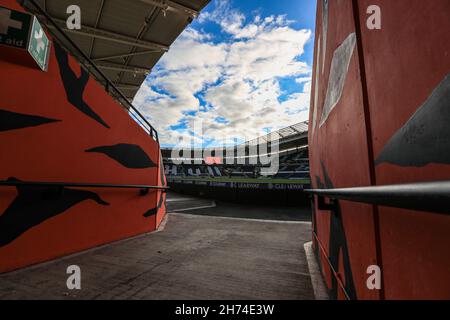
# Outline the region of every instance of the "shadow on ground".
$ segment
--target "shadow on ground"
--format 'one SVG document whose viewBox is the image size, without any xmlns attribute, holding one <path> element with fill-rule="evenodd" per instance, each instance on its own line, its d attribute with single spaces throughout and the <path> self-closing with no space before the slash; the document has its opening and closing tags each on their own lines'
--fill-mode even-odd
<svg viewBox="0 0 450 320">
<path fill-rule="evenodd" d="M 188 196 L 172 192 L 168 192 L 167 200 L 168 198 L 167 207 L 169 212 L 180 212 L 188 214 L 211 216 L 239 218 L 254 219 L 288 221 L 311 221 L 311 206 L 293 207 L 270 205 L 261 205 L 237 203 Z"/>
</svg>

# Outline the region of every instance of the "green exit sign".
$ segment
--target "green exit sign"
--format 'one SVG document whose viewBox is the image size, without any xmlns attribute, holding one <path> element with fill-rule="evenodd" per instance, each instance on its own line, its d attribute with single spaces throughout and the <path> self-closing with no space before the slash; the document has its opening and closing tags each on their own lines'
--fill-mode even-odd
<svg viewBox="0 0 450 320">
<path fill-rule="evenodd" d="M 7 46 L 25 49 L 27 48 L 29 34 L 30 32 L 30 27 L 32 16 L 28 14 L 8 9 L 9 8 L 0 7 L 0 43 Z"/>
<path fill-rule="evenodd" d="M 47 71 L 49 58 L 50 46 L 50 41 L 36 17 L 29 14 L 9 9 L 4 7 L 0 7 L 0 45 L 26 50 L 36 63 L 43 71 Z"/>
</svg>

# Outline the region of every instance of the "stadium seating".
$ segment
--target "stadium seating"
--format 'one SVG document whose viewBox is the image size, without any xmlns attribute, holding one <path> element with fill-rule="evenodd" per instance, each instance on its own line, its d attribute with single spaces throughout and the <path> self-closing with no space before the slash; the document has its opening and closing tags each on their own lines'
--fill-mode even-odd
<svg viewBox="0 0 450 320">
<path fill-rule="evenodd" d="M 162 149 L 163 160 L 165 165 L 165 173 L 167 177 L 206 178 L 263 178 L 286 179 L 292 180 L 299 179 L 309 179 L 309 167 L 307 134 L 308 122 L 305 121 L 271 133 L 265 136 L 248 141 L 241 145 L 223 149 L 218 155 L 215 150 L 208 150 L 208 156 L 199 164 L 194 164 L 194 159 L 199 162 L 198 154 L 204 154 L 203 150 L 191 150 L 190 156 L 183 152 L 181 156 L 177 149 Z M 276 153 L 270 151 L 266 156 L 272 158 L 278 155 L 278 169 L 270 176 L 265 176 L 261 175 L 261 171 L 264 166 L 260 163 L 254 164 L 259 158 L 251 155 L 251 151 L 255 146 L 259 146 L 273 140 L 273 138 L 278 139 Z M 223 155 L 228 155 L 230 150 L 236 156 L 223 158 Z M 243 156 L 238 150 L 243 147 L 245 151 Z M 180 156 L 173 158 L 175 153 Z M 179 164 L 181 158 L 184 164 Z"/>
<path fill-rule="evenodd" d="M 219 164 L 209 165 L 204 162 L 201 164 L 174 164 L 168 159 L 164 159 L 165 163 L 165 174 L 169 177 L 201 177 L 216 178 L 225 177 L 258 178 L 262 177 L 260 172 L 262 165 L 243 165 L 235 164 L 231 165 L 227 164 Z M 280 152 L 279 161 L 279 170 L 273 175 L 265 178 L 286 179 L 305 179 L 309 178 L 309 170 L 308 149 L 306 148 L 291 151 L 284 155 L 285 152 Z"/>
</svg>

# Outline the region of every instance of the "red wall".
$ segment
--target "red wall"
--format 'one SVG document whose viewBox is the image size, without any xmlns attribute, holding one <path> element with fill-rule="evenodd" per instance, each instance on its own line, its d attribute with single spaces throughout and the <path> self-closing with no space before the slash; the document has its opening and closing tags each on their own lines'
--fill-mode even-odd
<svg viewBox="0 0 450 320">
<path fill-rule="evenodd" d="M 440 93 L 449 91 L 442 84 L 450 71 L 450 19 L 450 2 L 446 0 L 423 1 L 419 0 L 355 0 L 328 1 L 328 18 L 324 0 L 318 0 L 315 52 L 309 137 L 311 172 L 314 187 L 323 188 L 380 185 L 450 179 L 450 164 L 444 148 L 437 141 L 448 134 L 439 130 L 450 122 L 450 113 L 431 107 L 429 97 L 441 85 Z M 332 297 L 345 298 L 341 287 L 345 288 L 351 299 L 429 299 L 450 298 L 450 255 L 446 254 L 450 241 L 450 218 L 446 216 L 339 201 L 339 213 L 317 209 L 317 200 L 314 220 L 315 246 L 321 259 L 322 269 Z M 333 59 L 348 36 L 355 32 L 356 42 L 349 63 L 348 73 L 342 72 L 343 85 L 342 94 L 324 122 L 320 126 L 327 93 L 333 86 L 330 77 Z M 382 268 L 383 290 L 369 290 L 366 285 L 366 268 L 375 263 Z M 382 30 L 370 30 L 366 27 L 367 9 L 371 4 L 381 7 Z M 421 112 L 434 118 L 417 119 L 410 121 L 425 104 Z M 406 138 L 391 141 L 398 132 L 406 134 Z M 405 154 L 391 152 L 405 147 Z M 437 156 L 420 159 L 425 154 Z M 404 146 L 398 145 L 397 141 L 405 141 Z M 327 18 L 328 28 L 324 27 Z M 336 272 L 331 271 L 330 263 Z"/>
<path fill-rule="evenodd" d="M 6 180 L 13 177 L 23 181 L 34 181 L 161 185 L 165 184 L 159 146 L 143 129 L 131 119 L 126 111 L 110 97 L 94 79 L 90 78 L 83 92 L 77 92 L 77 83 L 64 85 L 61 74 L 62 64 L 56 57 L 55 46 L 53 42 L 48 72 L 1 60 L 0 65 L 2 84 L 0 88 L 0 111 L 3 118 L 0 122 L 0 180 Z M 120 189 L 68 188 L 60 194 L 53 189 L 46 190 L 9 187 L 0 187 L 0 273 L 145 232 L 155 230 L 165 213 L 164 194 L 160 191 L 152 191 L 142 197 L 136 189 Z M 69 57 L 70 69 L 80 78 L 81 70 L 75 59 Z M 16 2 L 2 0 L 0 5 L 17 9 Z M 64 52 L 60 52 L 58 57 L 64 57 Z"/>
</svg>

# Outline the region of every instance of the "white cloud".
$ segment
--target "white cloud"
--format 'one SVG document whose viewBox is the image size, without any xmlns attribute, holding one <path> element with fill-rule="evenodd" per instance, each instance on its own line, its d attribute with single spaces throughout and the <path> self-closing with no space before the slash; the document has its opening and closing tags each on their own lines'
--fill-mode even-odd
<svg viewBox="0 0 450 320">
<path fill-rule="evenodd" d="M 203 120 L 204 132 L 195 136 L 198 144 L 203 138 L 221 140 L 223 136 L 252 138 L 265 133 L 264 128 L 277 129 L 307 119 L 308 115 L 311 80 L 311 67 L 298 59 L 304 52 L 304 47 L 311 37 L 311 30 L 296 30 L 290 27 L 291 21 L 287 21 L 285 16 L 254 17 L 250 22 L 246 23 L 246 17 L 238 11 L 231 8 L 228 1 L 217 1 L 216 10 L 200 15 L 200 22 L 215 21 L 231 38 L 218 43 L 213 43 L 213 36 L 189 27 L 174 44 L 155 69 L 136 96 L 133 103 L 148 117 L 159 132 L 161 142 L 170 144 L 178 142 L 180 137 L 192 135 L 192 127 L 191 120 Z M 284 77 L 293 77 L 303 91 L 294 93 L 280 100 L 282 93 L 279 80 Z M 175 131 L 169 128 L 177 125 L 181 121 L 186 124 Z M 194 117 L 190 112 L 197 112 Z"/>
<path fill-rule="evenodd" d="M 189 27 L 172 46 L 168 53 L 165 54 L 157 66 L 161 67 L 167 71 L 172 71 L 186 69 L 210 67 L 218 66 L 222 64 L 226 57 L 227 46 L 224 43 L 220 44 L 215 44 L 208 42 L 212 35 L 204 34 Z"/>
<path fill-rule="evenodd" d="M 237 34 L 241 30 L 244 23 L 246 19 L 245 15 L 238 11 L 232 8 L 228 0 L 216 0 L 216 6 L 214 11 L 202 14 L 201 13 L 200 21 L 203 22 L 207 21 L 207 20 L 216 22 L 220 25 L 223 31 L 229 34 Z"/>
</svg>

